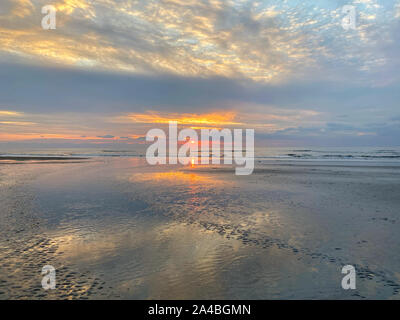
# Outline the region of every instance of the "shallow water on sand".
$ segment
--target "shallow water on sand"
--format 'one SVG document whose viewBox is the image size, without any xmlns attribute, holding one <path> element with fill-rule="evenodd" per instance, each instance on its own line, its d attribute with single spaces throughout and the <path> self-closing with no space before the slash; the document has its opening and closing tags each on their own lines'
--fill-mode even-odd
<svg viewBox="0 0 400 320">
<path fill-rule="evenodd" d="M 184 168 L 180 167 L 149 167 L 139 158 L 100 158 L 80 163 L 32 163 L 0 165 L 0 197 L 2 205 L 0 217 L 0 298 L 68 298 L 213 299 L 324 298 L 329 299 L 400 298 L 400 259 L 397 254 L 400 243 L 398 232 L 400 200 L 400 167 L 389 167 L 303 164 L 259 163 L 253 175 L 247 177 L 234 175 L 233 169 L 222 167 Z M 341 267 L 347 264 L 355 265 L 357 272 L 357 290 L 342 290 L 341 285 Z M 41 287 L 41 269 L 46 263 L 56 267 L 57 286 L 55 290 L 44 291 Z"/>
</svg>

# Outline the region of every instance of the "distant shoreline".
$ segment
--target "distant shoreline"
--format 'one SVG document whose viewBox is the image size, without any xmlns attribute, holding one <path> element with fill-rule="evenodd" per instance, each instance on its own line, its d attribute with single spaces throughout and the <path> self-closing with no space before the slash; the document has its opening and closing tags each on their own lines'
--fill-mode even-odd
<svg viewBox="0 0 400 320">
<path fill-rule="evenodd" d="M 20 161 L 39 160 L 85 160 L 90 159 L 87 157 L 74 157 L 48 156 L 43 157 L 37 156 L 0 156 L 0 160 L 9 160 Z"/>
</svg>

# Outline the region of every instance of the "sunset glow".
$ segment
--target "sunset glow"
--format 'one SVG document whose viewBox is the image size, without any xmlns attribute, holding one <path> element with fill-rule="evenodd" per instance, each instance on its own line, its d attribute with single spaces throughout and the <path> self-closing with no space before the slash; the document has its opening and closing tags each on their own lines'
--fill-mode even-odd
<svg viewBox="0 0 400 320">
<path fill-rule="evenodd" d="M 132 122 L 138 123 L 159 124 L 167 124 L 171 121 L 175 121 L 179 124 L 192 125 L 225 125 L 241 125 L 242 123 L 235 121 L 237 113 L 233 111 L 229 111 L 225 112 L 219 112 L 204 114 L 175 114 L 177 113 L 169 114 L 159 114 L 150 112 L 143 114 L 129 114 L 119 119 L 124 120 L 128 120 Z"/>
</svg>

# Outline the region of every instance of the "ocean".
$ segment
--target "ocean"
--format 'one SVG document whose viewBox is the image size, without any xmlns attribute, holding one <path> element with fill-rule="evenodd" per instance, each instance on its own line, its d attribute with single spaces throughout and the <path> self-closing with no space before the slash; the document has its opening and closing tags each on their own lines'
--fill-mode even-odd
<svg viewBox="0 0 400 320">
<path fill-rule="evenodd" d="M 396 163 L 400 161 L 400 147 L 255 147 L 255 160 L 261 161 L 270 160 L 283 160 L 287 161 L 294 160 L 305 160 L 310 161 L 314 160 L 321 161 L 358 161 L 381 162 L 392 162 Z M 144 157 L 146 153 L 146 145 L 137 144 L 128 147 L 114 148 L 89 148 L 85 147 L 79 148 L 30 148 L 2 147 L 0 150 L 0 156 L 55 156 L 78 157 Z"/>
</svg>

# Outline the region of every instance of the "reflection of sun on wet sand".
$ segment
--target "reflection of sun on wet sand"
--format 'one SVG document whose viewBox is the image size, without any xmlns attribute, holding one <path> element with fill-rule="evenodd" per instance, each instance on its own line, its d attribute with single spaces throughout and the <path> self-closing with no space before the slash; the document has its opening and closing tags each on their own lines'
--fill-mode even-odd
<svg viewBox="0 0 400 320">
<path fill-rule="evenodd" d="M 161 182 L 174 183 L 187 184 L 189 185 L 194 183 L 197 184 L 211 184 L 213 185 L 218 184 L 225 183 L 227 182 L 217 179 L 219 178 L 211 175 L 198 174 L 194 171 L 186 170 L 177 170 L 175 171 L 157 172 L 135 173 L 129 180 L 134 181 Z"/>
</svg>

